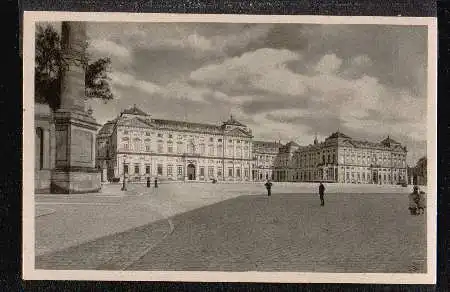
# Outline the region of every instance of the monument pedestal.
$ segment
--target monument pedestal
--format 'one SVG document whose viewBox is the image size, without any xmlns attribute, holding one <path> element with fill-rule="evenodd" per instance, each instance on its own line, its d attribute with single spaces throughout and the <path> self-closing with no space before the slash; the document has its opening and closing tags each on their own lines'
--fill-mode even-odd
<svg viewBox="0 0 450 292">
<path fill-rule="evenodd" d="M 77 193 L 98 192 L 101 188 L 101 170 L 95 168 L 95 140 L 96 132 L 100 125 L 96 123 L 93 117 L 82 111 L 67 110 L 61 109 L 54 113 L 55 122 L 56 150 L 55 168 L 52 173 L 51 188 L 52 193 Z"/>
</svg>

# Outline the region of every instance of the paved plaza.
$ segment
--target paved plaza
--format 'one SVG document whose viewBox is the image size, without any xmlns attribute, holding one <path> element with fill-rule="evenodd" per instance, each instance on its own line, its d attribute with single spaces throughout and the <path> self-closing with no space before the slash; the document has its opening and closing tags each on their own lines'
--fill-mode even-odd
<svg viewBox="0 0 450 292">
<path fill-rule="evenodd" d="M 328 184 L 325 206 L 321 208 L 315 184 L 274 183 L 272 196 L 267 198 L 263 184 L 162 183 L 157 190 L 137 184 L 128 186 L 128 191 L 122 192 L 119 185 L 105 185 L 102 193 L 73 195 L 36 195 L 36 269 L 158 270 L 259 271 L 342 272 L 359 272 L 395 273 L 426 272 L 426 216 L 409 216 L 407 195 L 412 189 L 398 186 Z"/>
</svg>

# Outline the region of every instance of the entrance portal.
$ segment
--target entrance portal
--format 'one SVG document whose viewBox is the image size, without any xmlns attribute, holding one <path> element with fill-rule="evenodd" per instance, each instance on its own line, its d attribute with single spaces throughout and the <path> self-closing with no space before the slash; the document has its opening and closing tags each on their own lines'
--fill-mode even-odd
<svg viewBox="0 0 450 292">
<path fill-rule="evenodd" d="M 188 180 L 195 180 L 195 165 L 191 164 L 190 163 L 187 167 L 187 174 Z"/>
</svg>

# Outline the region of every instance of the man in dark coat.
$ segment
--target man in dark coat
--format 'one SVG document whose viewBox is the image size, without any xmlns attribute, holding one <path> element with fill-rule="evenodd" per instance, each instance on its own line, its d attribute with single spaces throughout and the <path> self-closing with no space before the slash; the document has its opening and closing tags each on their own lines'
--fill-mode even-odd
<svg viewBox="0 0 450 292">
<path fill-rule="evenodd" d="M 419 215 L 420 213 L 418 209 L 418 204 L 420 201 L 420 197 L 419 190 L 417 186 L 414 186 L 413 191 L 413 192 L 409 194 L 409 206 L 410 214 L 413 215 Z"/>
<path fill-rule="evenodd" d="M 268 196 L 271 196 L 271 192 L 272 182 L 271 184 L 270 180 L 266 180 L 268 181 L 265 183 L 266 190 L 267 188 Z"/>
<path fill-rule="evenodd" d="M 150 177 L 147 177 L 147 188 L 150 188 L 151 186 L 151 182 Z"/>
<path fill-rule="evenodd" d="M 320 182 L 319 189 L 319 193 L 321 204 L 321 206 L 324 206 L 324 197 L 325 187 L 322 182 Z"/>
<path fill-rule="evenodd" d="M 159 179 L 155 178 L 154 183 L 154 187 L 157 188 L 158 188 L 158 180 Z"/>
</svg>

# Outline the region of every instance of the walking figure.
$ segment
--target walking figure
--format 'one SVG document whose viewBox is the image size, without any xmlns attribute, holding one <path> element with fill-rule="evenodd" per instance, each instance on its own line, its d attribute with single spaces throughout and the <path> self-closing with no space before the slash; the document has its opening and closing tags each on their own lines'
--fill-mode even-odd
<svg viewBox="0 0 450 292">
<path fill-rule="evenodd" d="M 158 180 L 159 179 L 155 178 L 154 183 L 154 187 L 157 188 L 158 188 Z"/>
<path fill-rule="evenodd" d="M 147 188 L 150 188 L 151 186 L 151 182 L 150 177 L 147 177 Z"/>
<path fill-rule="evenodd" d="M 266 180 L 268 181 L 265 183 L 266 190 L 267 188 L 268 196 L 271 196 L 271 192 L 272 182 L 271 184 L 270 180 Z"/>
<path fill-rule="evenodd" d="M 413 215 L 417 215 L 424 214 L 424 209 L 425 205 L 424 203 L 424 199 L 422 195 L 419 191 L 419 190 L 418 186 L 414 186 L 413 191 L 413 192 L 409 194 L 409 206 L 410 214 Z"/>
<path fill-rule="evenodd" d="M 322 182 L 320 182 L 319 189 L 319 193 L 321 204 L 321 206 L 324 206 L 324 197 L 325 187 Z"/>
</svg>

